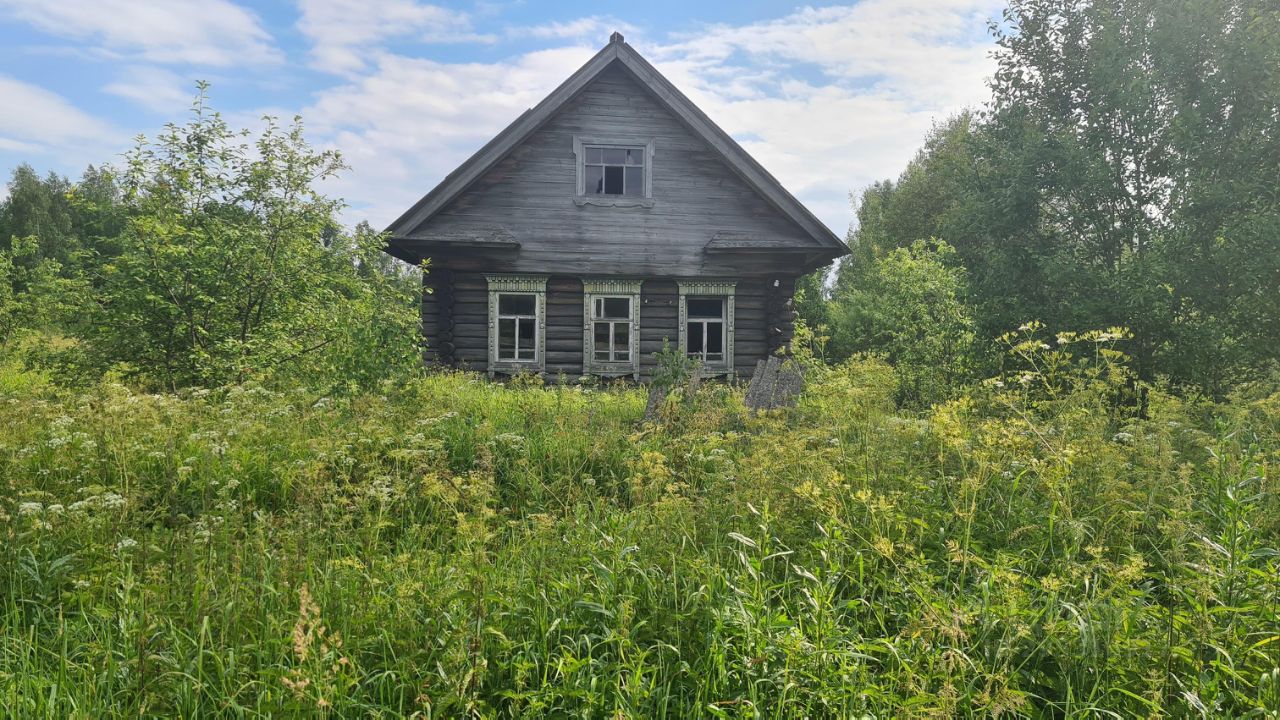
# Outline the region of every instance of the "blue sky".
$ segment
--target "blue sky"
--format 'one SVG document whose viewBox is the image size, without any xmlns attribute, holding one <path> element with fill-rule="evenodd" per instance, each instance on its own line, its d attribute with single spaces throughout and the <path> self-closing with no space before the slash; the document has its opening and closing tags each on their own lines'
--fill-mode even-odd
<svg viewBox="0 0 1280 720">
<path fill-rule="evenodd" d="M 992 0 L 877 0 L 799 5 L 761 0 L 699 2 L 659 0 L 632 3 L 503 1 L 433 3 L 417 0 L 298 0 L 294 2 L 200 0 L 0 0 L 0 169 L 6 178 L 20 162 L 77 177 L 86 165 L 116 162 L 138 134 L 154 135 L 166 122 L 184 120 L 198 79 L 210 81 L 212 104 L 238 125 L 254 127 L 262 115 L 302 116 L 313 144 L 341 149 L 351 169 L 323 189 L 348 201 L 346 219 L 384 226 L 526 108 L 534 104 L 598 50 L 615 28 L 840 235 L 853 219 L 848 194 L 901 171 L 932 124 L 986 99 L 984 81 L 992 71 L 987 21 L 998 15 L 1002 3 Z"/>
</svg>

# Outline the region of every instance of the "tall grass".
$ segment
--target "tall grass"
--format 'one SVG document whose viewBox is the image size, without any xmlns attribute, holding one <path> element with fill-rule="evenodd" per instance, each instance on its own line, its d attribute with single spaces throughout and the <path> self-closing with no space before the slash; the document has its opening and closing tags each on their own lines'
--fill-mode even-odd
<svg viewBox="0 0 1280 720">
<path fill-rule="evenodd" d="M 867 359 L 816 371 L 798 409 L 751 417 L 733 387 L 705 386 L 692 403 L 670 403 L 661 424 L 641 425 L 642 390 L 493 385 L 463 374 L 436 374 L 375 394 L 344 398 L 250 388 L 144 396 L 109 382 L 85 392 L 63 392 L 10 367 L 0 385 L 0 712 L 9 717 L 172 716 L 742 718 L 953 716 L 1280 716 L 1280 484 L 1280 396 L 1260 397 L 1222 406 L 1193 404 L 1151 391 L 1138 402 L 1124 395 L 1132 385 L 1105 353 L 1087 360 L 1022 344 L 1010 375 L 922 415 L 895 411 L 891 370 Z"/>
</svg>

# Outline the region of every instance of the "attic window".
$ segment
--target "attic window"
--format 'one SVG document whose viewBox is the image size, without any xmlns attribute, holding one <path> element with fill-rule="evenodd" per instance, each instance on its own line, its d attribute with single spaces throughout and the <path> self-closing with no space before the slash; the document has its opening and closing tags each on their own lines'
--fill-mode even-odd
<svg viewBox="0 0 1280 720">
<path fill-rule="evenodd" d="M 585 148 L 584 169 L 584 190 L 587 195 L 644 196 L 644 148 L 632 148 L 597 146 L 589 146 Z"/>
<path fill-rule="evenodd" d="M 591 138 L 574 136 L 574 151 L 577 161 L 577 204 L 625 207 L 652 207 L 652 168 L 654 149 L 653 140 L 630 138 Z"/>
</svg>

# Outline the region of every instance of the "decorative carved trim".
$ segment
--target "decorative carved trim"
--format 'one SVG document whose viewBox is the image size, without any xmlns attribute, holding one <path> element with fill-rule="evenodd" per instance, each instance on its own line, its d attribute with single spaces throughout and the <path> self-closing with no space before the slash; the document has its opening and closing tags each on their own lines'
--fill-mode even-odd
<svg viewBox="0 0 1280 720">
<path fill-rule="evenodd" d="M 545 293 L 548 276 L 541 275 L 486 274 L 489 291 Z"/>
<path fill-rule="evenodd" d="M 574 198 L 575 206 L 597 206 L 631 208 L 639 207 L 644 208 L 653 208 L 657 202 L 651 198 L 636 198 L 624 196 L 589 196 L 581 195 Z"/>
<path fill-rule="evenodd" d="M 735 293 L 737 281 L 732 281 L 676 280 L 681 295 L 727 295 L 731 296 Z"/>
<path fill-rule="evenodd" d="M 679 289 L 678 334 L 678 349 L 681 354 L 687 353 L 687 330 L 688 312 L 686 300 L 687 296 L 726 296 L 726 328 L 725 361 L 721 364 L 703 366 L 702 374 L 708 376 L 732 374 L 734 369 L 735 303 L 736 281 L 698 281 L 676 280 Z"/>
<path fill-rule="evenodd" d="M 639 354 L 639 311 L 642 281 L 606 278 L 583 279 L 584 294 L 583 315 L 583 363 L 584 373 L 612 377 L 631 375 L 638 382 L 640 369 Z M 593 301 L 598 296 L 626 296 L 630 300 L 629 362 L 607 362 L 594 360 Z"/>
<path fill-rule="evenodd" d="M 638 280 L 612 279 L 583 279 L 584 293 L 625 295 L 640 294 L 642 281 Z"/>
<path fill-rule="evenodd" d="M 485 276 L 488 283 L 488 370 L 490 377 L 497 373 L 535 372 L 542 373 L 545 369 L 546 289 L 547 276 L 490 274 Z M 536 340 L 534 360 L 499 360 L 497 338 L 498 296 L 502 293 L 523 293 L 535 295 L 536 313 Z"/>
</svg>

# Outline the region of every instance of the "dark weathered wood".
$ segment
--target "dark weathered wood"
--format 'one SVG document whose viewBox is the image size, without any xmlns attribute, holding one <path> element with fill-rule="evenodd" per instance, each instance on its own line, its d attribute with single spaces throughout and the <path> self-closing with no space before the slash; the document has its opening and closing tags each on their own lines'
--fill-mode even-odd
<svg viewBox="0 0 1280 720">
<path fill-rule="evenodd" d="M 744 399 L 745 406 L 754 411 L 790 407 L 794 407 L 803 388 L 803 369 L 796 361 L 783 359 L 775 355 L 758 362 L 750 381 Z"/>
</svg>

